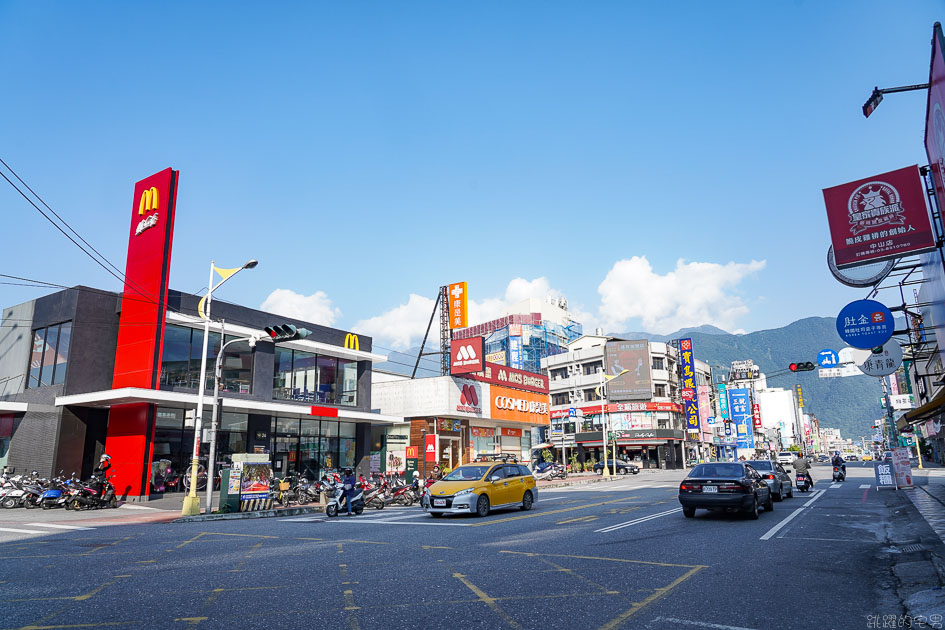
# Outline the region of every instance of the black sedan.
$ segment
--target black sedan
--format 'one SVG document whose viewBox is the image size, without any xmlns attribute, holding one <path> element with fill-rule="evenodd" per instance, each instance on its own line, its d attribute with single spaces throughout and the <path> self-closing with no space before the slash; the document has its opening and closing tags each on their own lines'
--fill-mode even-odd
<svg viewBox="0 0 945 630">
<path fill-rule="evenodd" d="M 755 469 L 747 462 L 735 462 L 733 463 L 709 463 L 697 465 L 683 481 L 680 486 L 678 498 L 685 517 L 692 518 L 695 514 L 696 509 L 727 510 L 746 512 L 752 520 L 759 517 L 759 506 L 763 506 L 766 511 L 773 511 L 773 495 L 767 483 Z"/>
<path fill-rule="evenodd" d="M 640 467 L 635 464 L 617 458 L 616 463 L 616 471 L 618 475 L 637 474 L 640 472 Z M 598 474 L 603 474 L 603 462 L 599 461 L 594 466 L 594 472 Z M 614 469 L 614 460 L 608 460 L 607 465 L 608 468 L 612 473 Z"/>
</svg>

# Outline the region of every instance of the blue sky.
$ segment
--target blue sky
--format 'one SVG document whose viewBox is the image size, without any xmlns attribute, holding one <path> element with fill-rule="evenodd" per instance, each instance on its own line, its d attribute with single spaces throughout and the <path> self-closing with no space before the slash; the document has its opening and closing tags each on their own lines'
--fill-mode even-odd
<svg viewBox="0 0 945 630">
<path fill-rule="evenodd" d="M 229 282 L 220 297 L 371 333 L 391 347 L 417 342 L 438 286 L 465 279 L 479 315 L 487 318 L 518 297 L 558 291 L 585 320 L 614 330 L 670 331 L 679 325 L 710 323 L 745 332 L 779 326 L 809 315 L 834 316 L 845 302 L 866 295 L 834 282 L 824 262 L 828 236 L 820 189 L 910 164 L 923 163 L 924 92 L 889 96 L 869 121 L 859 111 L 872 88 L 927 81 L 932 24 L 945 15 L 939 2 L 628 3 L 624 2 L 332 3 L 132 3 L 0 2 L 0 50 L 4 91 L 0 155 L 89 241 L 121 268 L 125 261 L 128 207 L 135 181 L 170 165 L 181 171 L 171 285 L 194 293 L 205 286 L 208 260 L 230 267 L 256 257 L 262 264 Z M 1 181 L 4 252 L 0 273 L 113 289 L 120 285 L 78 251 Z M 39 288 L 0 285 L 0 305 L 14 304 L 46 293 Z"/>
</svg>

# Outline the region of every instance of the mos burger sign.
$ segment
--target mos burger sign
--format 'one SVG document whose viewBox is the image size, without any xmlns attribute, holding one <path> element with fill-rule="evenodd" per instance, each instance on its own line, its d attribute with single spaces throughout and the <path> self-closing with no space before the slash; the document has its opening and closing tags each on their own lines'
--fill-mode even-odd
<svg viewBox="0 0 945 630">
<path fill-rule="evenodd" d="M 466 339 L 455 339 L 451 341 L 450 348 L 450 371 L 451 375 L 456 375 L 473 373 L 482 371 L 484 368 L 484 341 L 482 337 L 475 337 Z"/>
</svg>

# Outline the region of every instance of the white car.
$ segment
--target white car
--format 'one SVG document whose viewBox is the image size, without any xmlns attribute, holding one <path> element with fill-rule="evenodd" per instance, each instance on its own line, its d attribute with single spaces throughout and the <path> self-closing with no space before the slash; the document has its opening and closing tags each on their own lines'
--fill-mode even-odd
<svg viewBox="0 0 945 630">
<path fill-rule="evenodd" d="M 778 464 L 790 464 L 797 458 L 798 454 L 790 451 L 783 451 L 778 453 L 777 460 Z"/>
</svg>

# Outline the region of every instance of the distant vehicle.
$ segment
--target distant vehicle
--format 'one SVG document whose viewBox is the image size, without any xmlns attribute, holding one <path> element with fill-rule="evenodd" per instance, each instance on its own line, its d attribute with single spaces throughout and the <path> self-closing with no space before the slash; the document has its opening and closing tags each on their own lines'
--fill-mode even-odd
<svg viewBox="0 0 945 630">
<path fill-rule="evenodd" d="M 873 455 L 868 453 L 867 453 L 862 456 L 862 461 L 866 462 L 867 461 L 872 461 L 873 459 Z"/>
<path fill-rule="evenodd" d="M 726 510 L 746 512 L 750 518 L 757 519 L 759 515 L 759 507 L 763 506 L 767 512 L 773 510 L 773 496 L 768 485 L 758 472 L 747 462 L 698 464 L 680 484 L 678 497 L 685 518 L 693 518 L 697 509 Z"/>
<path fill-rule="evenodd" d="M 892 460 L 892 451 L 885 451 L 882 456 L 882 461 L 885 462 L 891 462 Z"/>
<path fill-rule="evenodd" d="M 830 461 L 830 458 L 825 454 L 820 454 L 817 459 L 818 462 L 825 463 Z"/>
<path fill-rule="evenodd" d="M 616 463 L 617 475 L 636 474 L 640 473 L 640 467 L 635 464 L 617 458 Z M 594 472 L 598 474 L 603 474 L 603 461 L 598 461 L 594 467 Z M 608 460 L 608 469 L 613 471 L 614 467 L 614 460 Z"/>
<path fill-rule="evenodd" d="M 845 456 L 845 461 L 859 461 L 857 456 L 854 454 L 849 454 Z"/>
<path fill-rule="evenodd" d="M 761 476 L 767 482 L 775 501 L 781 501 L 786 497 L 793 497 L 793 483 L 791 478 L 781 464 L 767 460 L 757 460 L 748 462 Z"/>
<path fill-rule="evenodd" d="M 790 451 L 783 451 L 778 453 L 777 460 L 778 464 L 789 464 L 793 462 L 800 454 Z"/>
</svg>

